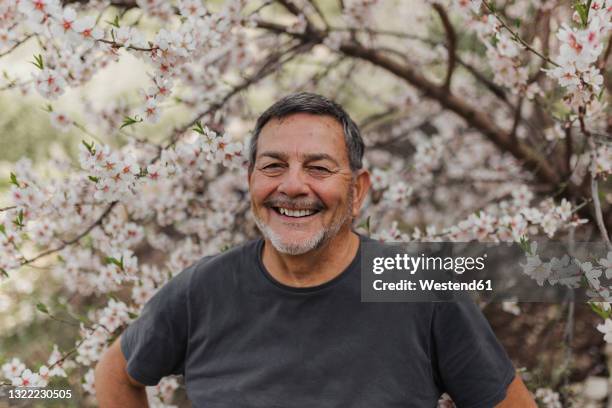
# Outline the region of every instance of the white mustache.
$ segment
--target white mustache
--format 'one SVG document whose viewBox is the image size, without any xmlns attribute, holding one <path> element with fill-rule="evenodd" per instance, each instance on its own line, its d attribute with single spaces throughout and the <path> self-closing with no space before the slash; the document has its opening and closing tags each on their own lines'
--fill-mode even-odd
<svg viewBox="0 0 612 408">
<path fill-rule="evenodd" d="M 322 210 L 326 207 L 323 204 L 317 201 L 292 200 L 278 199 L 269 199 L 264 201 L 264 205 L 268 207 L 280 207 L 295 210 L 301 209 L 302 210 L 306 209 L 313 210 Z"/>
</svg>

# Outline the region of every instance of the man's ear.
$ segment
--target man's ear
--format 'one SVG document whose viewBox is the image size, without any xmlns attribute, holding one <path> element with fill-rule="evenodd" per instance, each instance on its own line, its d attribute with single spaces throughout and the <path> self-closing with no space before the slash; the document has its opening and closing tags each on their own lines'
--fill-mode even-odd
<svg viewBox="0 0 612 408">
<path fill-rule="evenodd" d="M 355 181 L 353 184 L 353 193 L 352 214 L 353 218 L 358 216 L 363 203 L 369 191 L 371 184 L 370 176 L 369 172 L 365 169 L 360 169 L 355 177 Z"/>
</svg>

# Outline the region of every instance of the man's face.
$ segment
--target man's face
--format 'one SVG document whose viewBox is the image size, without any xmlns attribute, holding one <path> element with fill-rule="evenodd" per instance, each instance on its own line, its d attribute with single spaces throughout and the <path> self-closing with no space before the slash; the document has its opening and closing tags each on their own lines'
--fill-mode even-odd
<svg viewBox="0 0 612 408">
<path fill-rule="evenodd" d="M 272 119 L 262 128 L 258 141 L 254 167 L 249 176 L 249 184 L 251 199 L 251 208 L 257 224 L 265 238 L 269 239 L 279 252 L 298 255 L 320 247 L 343 228 L 349 231 L 352 219 L 359 212 L 360 200 L 355 200 L 354 179 L 349 163 L 342 125 L 334 117 L 304 113 L 297 113 L 281 119 Z"/>
</svg>

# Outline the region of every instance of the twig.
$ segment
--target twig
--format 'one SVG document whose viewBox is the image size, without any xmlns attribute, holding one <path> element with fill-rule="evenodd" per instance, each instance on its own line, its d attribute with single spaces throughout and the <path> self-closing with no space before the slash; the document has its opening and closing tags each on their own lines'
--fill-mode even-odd
<svg viewBox="0 0 612 408">
<path fill-rule="evenodd" d="M 521 120 L 521 115 L 523 103 L 523 98 L 519 98 L 516 109 L 515 110 L 514 120 L 512 128 L 510 132 L 510 137 L 517 141 L 517 131 L 519 124 Z"/>
<path fill-rule="evenodd" d="M 252 16 L 256 14 L 266 7 L 275 2 L 273 1 L 275 0 L 268 0 L 266 1 L 265 1 L 250 13 L 249 12 L 249 16 Z"/>
<path fill-rule="evenodd" d="M 153 51 L 157 49 L 156 47 L 146 48 L 138 47 L 130 45 L 128 46 L 123 45 L 125 44 L 120 44 L 115 41 L 103 39 L 99 39 L 96 41 L 103 43 L 111 45 L 114 48 L 124 48 L 138 51 L 149 52 Z"/>
<path fill-rule="evenodd" d="M 296 88 L 299 89 L 303 89 L 306 85 L 311 84 L 315 86 L 324 78 L 329 75 L 331 71 L 339 66 L 346 59 L 341 56 L 337 58 L 330 63 L 326 64 L 323 70 L 317 72 L 309 78 Z"/>
<path fill-rule="evenodd" d="M 332 32 L 337 31 L 342 32 L 346 32 L 365 33 L 369 35 L 387 36 L 399 38 L 404 39 L 411 39 L 420 41 L 428 44 L 434 46 L 439 43 L 428 38 L 413 34 L 409 33 L 405 33 L 400 31 L 380 29 L 375 29 L 368 27 L 359 28 L 347 27 L 342 27 L 330 26 L 327 31 Z"/>
<path fill-rule="evenodd" d="M 482 3 L 495 17 L 502 25 L 505 29 L 509 31 L 513 38 L 517 41 L 526 49 L 530 51 L 547 62 L 555 66 L 559 67 L 560 65 L 548 57 L 542 54 L 536 50 L 523 40 L 516 32 L 512 30 L 512 28 L 507 25 L 505 21 L 500 18 L 494 10 L 488 3 L 487 1 L 483 1 Z"/>
<path fill-rule="evenodd" d="M 417 124 L 406 130 L 400 134 L 389 139 L 384 141 L 377 142 L 371 145 L 365 146 L 369 149 L 373 149 L 388 146 L 401 140 L 411 134 L 416 130 L 422 127 L 428 123 L 438 115 L 438 113 L 434 113 L 425 117 L 421 122 Z"/>
<path fill-rule="evenodd" d="M 0 54 L 0 58 L 1 58 L 9 54 L 21 45 L 34 36 L 35 35 L 32 34 L 28 35 L 21 40 L 17 42 L 11 47 L 7 50 L 1 53 Z"/>
<path fill-rule="evenodd" d="M 279 3 L 292 14 L 296 16 L 303 14 L 299 7 L 293 3 L 289 0 L 277 0 L 278 4 Z"/>
<path fill-rule="evenodd" d="M 324 14 L 318 5 L 316 1 L 317 0 L 308 0 L 311 5 L 324 24 L 326 28 L 326 30 L 329 26 L 329 24 Z"/>
<path fill-rule="evenodd" d="M 572 173 L 571 164 L 571 158 L 573 154 L 573 144 L 571 124 L 565 122 L 565 157 L 566 171 L 568 176 Z"/>
<path fill-rule="evenodd" d="M 596 66 L 601 70 L 603 70 L 606 68 L 606 64 L 609 57 L 612 51 L 612 36 L 610 36 L 605 50 L 601 57 Z"/>
<path fill-rule="evenodd" d="M 60 365 L 71 355 L 75 353 L 83 342 L 84 342 L 86 338 L 84 336 L 79 342 L 76 346 L 65 354 L 59 359 L 48 367 L 49 369 L 50 370 L 54 368 L 55 366 Z"/>
<path fill-rule="evenodd" d="M 359 124 L 360 129 L 364 130 L 371 125 L 380 120 L 386 117 L 397 113 L 398 108 L 394 106 L 386 109 L 382 111 L 374 113 L 364 118 Z"/>
<path fill-rule="evenodd" d="M 173 145 L 184 132 L 195 125 L 202 117 L 211 112 L 220 108 L 233 96 L 257 81 L 268 75 L 274 71 L 275 63 L 282 63 L 287 62 L 280 59 L 287 53 L 293 52 L 294 54 L 289 56 L 292 58 L 300 52 L 300 48 L 311 47 L 315 44 L 299 44 L 285 53 L 280 55 L 276 55 L 272 58 L 253 76 L 234 88 L 228 93 L 218 102 L 212 105 L 204 111 L 199 113 L 196 117 L 179 129 L 175 129 L 173 133 L 170 137 L 170 141 L 164 148 L 168 148 Z M 108 206 L 99 218 L 84 231 L 69 241 L 65 241 L 57 247 L 44 251 L 29 259 L 24 258 L 20 264 L 23 266 L 31 263 L 39 259 L 62 250 L 68 246 L 77 243 L 97 226 L 102 224 L 103 220 L 109 215 L 112 210 L 119 202 L 114 200 Z M 155 163 L 161 156 L 161 149 L 157 156 L 152 159 L 150 164 Z"/>
<path fill-rule="evenodd" d="M 1 87 L 0 90 L 1 91 L 9 90 L 10 89 L 20 85 L 25 85 L 33 82 L 33 80 L 28 80 L 20 83 L 15 80 L 13 80 L 5 86 Z"/>
<path fill-rule="evenodd" d="M 574 322 L 575 318 L 575 309 L 574 290 L 568 290 L 567 294 L 568 302 L 567 321 L 564 332 L 563 338 L 565 349 L 565 353 L 564 362 L 562 366 L 563 370 L 562 372 L 564 385 L 568 385 L 570 371 L 569 369 L 572 361 L 573 353 L 573 348 L 574 330 L 575 326 Z"/>
<path fill-rule="evenodd" d="M 591 174 L 591 189 L 594 209 L 595 213 L 596 223 L 603 238 L 607 245 L 610 250 L 612 250 L 612 244 L 609 237 L 603 218 L 601 205 L 599 197 L 598 184 L 597 179 L 594 174 Z"/>
<path fill-rule="evenodd" d="M 591 168 L 589 172 L 591 179 L 590 187 L 595 216 L 595 220 L 599 230 L 600 234 L 609 248 L 612 249 L 612 246 L 603 217 L 601 205 L 599 197 L 598 182 L 595 174 L 594 173 L 594 162 L 596 158 L 596 146 L 591 133 L 586 127 L 584 119 L 586 112 L 586 107 L 582 105 L 579 109 L 579 113 L 578 118 L 581 131 L 585 136 L 588 143 L 591 154 Z"/>
<path fill-rule="evenodd" d="M 96 135 L 88 130 L 87 129 L 85 126 L 75 121 L 72 121 L 72 125 L 76 128 L 80 130 L 97 141 L 102 144 L 103 143 L 101 139 Z"/>
<path fill-rule="evenodd" d="M 439 15 L 445 30 L 447 41 L 448 59 L 447 70 L 443 88 L 448 92 L 450 92 L 451 79 L 456 65 L 456 47 L 457 37 L 455 31 L 445 10 L 439 3 L 434 3 L 433 7 Z"/>
<path fill-rule="evenodd" d="M 89 233 L 94 228 L 102 223 L 102 222 L 115 206 L 119 201 L 113 201 L 106 209 L 103 213 L 97 220 L 81 233 L 72 239 L 64 242 L 59 246 L 55 248 L 44 251 L 29 259 L 24 258 L 21 263 L 22 266 L 33 262 L 41 258 L 54 253 L 60 251 L 68 246 L 73 244 L 77 242 Z"/>
</svg>

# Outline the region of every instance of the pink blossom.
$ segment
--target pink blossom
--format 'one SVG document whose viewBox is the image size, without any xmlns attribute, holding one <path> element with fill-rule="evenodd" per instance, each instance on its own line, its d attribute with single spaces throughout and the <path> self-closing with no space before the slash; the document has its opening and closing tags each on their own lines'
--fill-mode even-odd
<svg viewBox="0 0 612 408">
<path fill-rule="evenodd" d="M 75 21 L 73 28 L 75 32 L 79 33 L 82 40 L 87 40 L 91 41 L 100 39 L 105 35 L 102 29 L 96 26 L 96 22 L 95 17 L 91 16 L 87 16 L 79 19 Z"/>
<path fill-rule="evenodd" d="M 44 68 L 39 74 L 34 76 L 35 85 L 39 93 L 44 97 L 50 99 L 55 99 L 64 93 L 64 90 L 67 84 L 63 76 L 57 72 L 48 68 Z"/>
<path fill-rule="evenodd" d="M 73 122 L 63 113 L 54 111 L 50 113 L 51 123 L 53 127 L 63 132 L 69 131 Z"/>
</svg>

